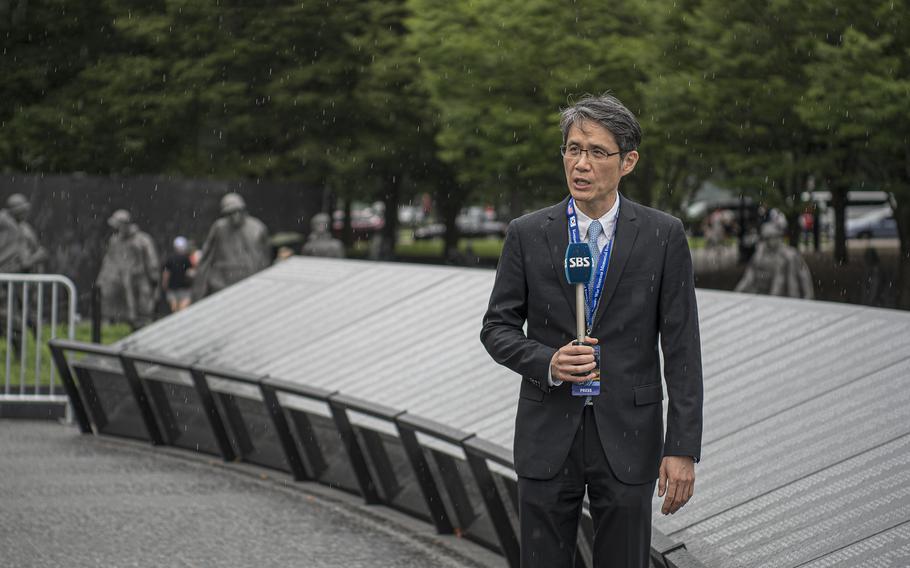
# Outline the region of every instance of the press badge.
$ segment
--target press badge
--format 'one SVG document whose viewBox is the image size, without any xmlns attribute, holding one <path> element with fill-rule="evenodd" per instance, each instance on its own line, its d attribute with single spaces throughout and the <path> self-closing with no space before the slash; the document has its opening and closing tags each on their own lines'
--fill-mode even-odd
<svg viewBox="0 0 910 568">
<path fill-rule="evenodd" d="M 600 393 L 600 374 L 597 378 L 586 381 L 582 383 L 572 383 L 572 396 L 598 396 Z M 599 374 L 601 367 L 601 354 L 600 345 L 593 345 L 596 368 Z"/>
</svg>

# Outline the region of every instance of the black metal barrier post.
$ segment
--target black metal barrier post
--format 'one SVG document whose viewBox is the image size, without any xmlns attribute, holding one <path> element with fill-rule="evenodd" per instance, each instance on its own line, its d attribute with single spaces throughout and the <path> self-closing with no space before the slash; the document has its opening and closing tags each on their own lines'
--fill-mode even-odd
<svg viewBox="0 0 910 568">
<path fill-rule="evenodd" d="M 503 499 L 495 485 L 495 481 L 486 460 L 490 458 L 511 468 L 511 462 L 500 447 L 472 436 L 462 443 L 469 465 L 477 483 L 501 545 L 502 552 L 511 567 L 516 568 L 520 567 L 520 551 L 518 539 L 507 512 Z"/>
<path fill-rule="evenodd" d="M 297 433 L 297 437 L 304 451 L 313 479 L 317 480 L 327 471 L 329 466 L 323 453 L 317 441 L 316 431 L 311 421 L 306 413 L 302 412 L 293 412 L 292 417 L 294 427 Z"/>
<path fill-rule="evenodd" d="M 134 362 L 129 356 L 121 353 L 119 358 L 121 362 L 123 372 L 131 392 L 138 407 L 144 424 L 149 435 L 150 440 L 153 445 L 162 445 L 166 442 L 158 426 L 154 413 L 144 390 Z"/>
<path fill-rule="evenodd" d="M 68 397 L 81 432 L 84 434 L 92 433 L 92 428 L 82 398 L 72 375 L 66 356 L 62 341 L 52 340 L 48 343 L 56 367 Z"/>
<path fill-rule="evenodd" d="M 358 441 L 348 414 L 348 409 L 359 411 L 394 423 L 396 416 L 402 413 L 391 409 L 385 409 L 377 405 L 366 405 L 357 399 L 343 395 L 336 394 L 329 397 L 328 401 L 334 421 L 341 437 L 363 497 L 367 504 L 378 504 L 382 502 L 377 490 L 377 485 L 371 474 L 362 448 Z"/>
<path fill-rule="evenodd" d="M 100 286 L 94 285 L 91 289 L 91 311 L 92 315 L 91 332 L 92 342 L 98 344 L 102 343 L 102 335 L 101 290 Z"/>
<path fill-rule="evenodd" d="M 172 369 L 189 375 L 205 416 L 222 457 L 226 461 L 234 460 L 235 455 L 228 439 L 226 430 L 222 419 L 215 406 L 213 398 L 204 372 L 192 363 L 188 364 L 182 361 L 159 356 L 153 356 L 134 353 L 121 352 L 121 361 L 124 357 L 130 360 L 129 366 L 135 377 L 140 383 L 144 382 L 139 375 L 135 365 L 139 363 L 149 364 Z M 149 392 L 153 394 L 151 398 L 154 406 L 169 432 L 167 443 L 172 443 L 176 437 L 175 422 L 173 414 L 166 396 L 157 381 L 146 382 Z M 124 374 L 129 382 L 129 376 L 126 363 L 124 366 Z"/>
<path fill-rule="evenodd" d="M 660 568 L 681 568 L 689 566 L 701 566 L 697 563 L 692 563 L 693 559 L 686 549 L 685 544 L 671 539 L 658 530 L 652 528 L 651 550 L 650 553 L 651 559 L 656 566 Z"/>
<path fill-rule="evenodd" d="M 73 369 L 79 380 L 79 389 L 81 393 L 91 420 L 94 424 L 97 431 L 102 432 L 108 423 L 107 416 L 99 400 L 96 389 L 87 369 L 80 366 Z"/>
<path fill-rule="evenodd" d="M 394 467 L 384 447 L 380 433 L 368 428 L 360 428 L 360 435 L 381 487 L 383 500 L 387 503 L 394 503 L 395 499 L 399 497 L 404 488 L 399 482 L 395 473 Z"/>
<path fill-rule="evenodd" d="M 52 350 L 53 356 L 62 380 L 66 381 L 65 373 L 69 373 L 69 384 L 66 388 L 72 388 L 77 396 L 68 393 L 73 404 L 82 404 L 82 411 L 88 423 L 88 431 L 83 430 L 82 423 L 79 428 L 85 433 L 91 432 L 91 422 L 99 432 L 107 424 L 107 418 L 101 406 L 97 393 L 91 380 L 87 375 L 86 369 L 82 367 L 70 366 L 66 358 L 66 352 L 71 351 L 119 361 L 121 350 L 116 348 L 93 344 L 89 344 L 67 339 L 52 339 L 48 344 Z M 73 380 L 73 371 L 78 379 L 78 383 Z"/>
<path fill-rule="evenodd" d="M 205 388 L 213 402 L 213 411 L 218 414 L 217 407 L 207 383 L 209 377 L 217 378 L 257 388 L 263 398 L 263 405 L 278 437 L 278 441 L 291 473 L 295 480 L 300 481 L 309 479 L 296 448 L 293 443 L 293 438 L 274 389 L 275 381 L 270 379 L 264 390 L 262 385 L 267 377 L 223 369 L 196 365 L 191 370 L 206 383 Z M 233 394 L 219 393 L 223 411 L 227 415 L 218 419 L 226 443 L 230 447 L 225 421 L 231 427 L 239 452 L 239 457 L 230 449 L 234 458 L 243 460 L 254 451 L 254 446 Z"/>
<path fill-rule="evenodd" d="M 283 409 L 280 404 L 275 388 L 266 384 L 266 379 L 260 382 L 260 390 L 263 398 L 263 402 L 270 416 L 281 446 L 285 454 L 286 459 L 295 481 L 304 481 L 312 479 L 305 470 L 303 462 L 299 454 Z"/>
<path fill-rule="evenodd" d="M 216 407 L 213 396 L 209 387 L 205 373 L 197 367 L 194 366 L 189 368 L 190 375 L 201 404 L 203 408 L 203 412 L 207 419 L 224 461 L 233 461 L 236 456 L 230 443 L 224 423 Z"/>
<path fill-rule="evenodd" d="M 297 438 L 307 458 L 309 467 L 309 478 L 315 481 L 328 469 L 328 465 L 318 444 L 315 429 L 305 412 L 292 412 L 293 425 L 297 432 Z M 337 392 L 286 381 L 278 378 L 270 377 L 266 381 L 274 390 L 329 405 L 329 398 L 338 393 Z M 293 436 L 289 439 L 293 441 Z"/>
<path fill-rule="evenodd" d="M 453 429 L 444 428 L 439 425 L 408 413 L 397 416 L 396 423 L 401 441 L 427 506 L 436 529 L 439 534 L 452 534 L 456 532 L 447 512 L 442 497 L 417 436 L 418 432 L 435 437 L 459 447 L 463 441 L 473 435 Z M 457 532 L 461 534 L 466 526 L 462 525 Z"/>
</svg>

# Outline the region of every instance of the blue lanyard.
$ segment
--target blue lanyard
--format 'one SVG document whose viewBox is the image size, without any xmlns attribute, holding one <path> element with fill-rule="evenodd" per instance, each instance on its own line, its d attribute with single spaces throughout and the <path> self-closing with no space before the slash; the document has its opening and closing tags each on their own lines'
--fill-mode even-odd
<svg viewBox="0 0 910 568">
<path fill-rule="evenodd" d="M 588 333 L 590 333 L 593 326 L 597 305 L 602 294 L 606 273 L 608 268 L 619 217 L 619 204 L 617 204 L 617 211 L 614 219 L 612 231 L 605 249 L 601 252 L 592 289 L 590 284 L 585 283 L 586 311 L 586 317 L 588 325 Z M 575 243 L 582 242 L 578 226 L 574 198 L 570 198 L 566 211 L 571 242 Z"/>
</svg>

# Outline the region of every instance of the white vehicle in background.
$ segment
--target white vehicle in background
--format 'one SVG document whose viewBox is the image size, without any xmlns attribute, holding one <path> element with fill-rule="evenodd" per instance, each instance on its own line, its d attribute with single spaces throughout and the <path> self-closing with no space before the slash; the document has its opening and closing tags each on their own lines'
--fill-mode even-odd
<svg viewBox="0 0 910 568">
<path fill-rule="evenodd" d="M 898 233 L 897 226 L 892 209 L 888 204 L 866 212 L 858 216 L 852 218 L 848 218 L 845 222 L 845 234 L 848 239 L 865 238 L 898 238 Z"/>
<path fill-rule="evenodd" d="M 850 238 L 899 238 L 893 214 L 894 196 L 888 192 L 875 190 L 852 190 L 847 192 L 847 202 L 845 208 L 845 237 Z M 831 191 L 802 192 L 802 202 L 815 202 L 820 209 L 821 232 L 830 238 L 834 238 L 835 213 L 832 203 Z"/>
<path fill-rule="evenodd" d="M 495 219 L 495 213 L 491 207 L 471 206 L 463 209 L 455 220 L 460 238 L 482 238 L 491 237 L 504 238 L 507 227 L 507 223 Z M 445 226 L 441 223 L 436 223 L 417 228 L 414 233 L 414 238 L 418 240 L 436 238 L 441 238 L 445 233 Z"/>
</svg>

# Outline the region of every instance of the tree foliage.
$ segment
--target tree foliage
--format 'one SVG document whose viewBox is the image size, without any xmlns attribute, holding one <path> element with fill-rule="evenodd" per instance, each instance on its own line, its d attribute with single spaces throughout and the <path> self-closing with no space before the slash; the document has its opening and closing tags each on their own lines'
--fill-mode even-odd
<svg viewBox="0 0 910 568">
<path fill-rule="evenodd" d="M 414 16 L 410 21 L 411 39 L 420 55 L 422 78 L 442 123 L 436 140 L 440 158 L 455 168 L 461 187 L 481 199 L 510 205 L 513 215 L 538 202 L 555 199 L 565 192 L 558 151 L 561 139 L 557 126 L 559 109 L 581 94 L 611 91 L 621 97 L 632 100 L 637 82 L 645 76 L 633 57 L 641 41 L 630 30 L 641 29 L 645 15 L 639 5 L 615 5 L 609 10 L 600 10 L 594 2 L 579 1 L 570 6 L 545 0 L 534 0 L 521 3 L 486 0 L 468 3 L 449 3 L 436 0 L 414 0 Z"/>
<path fill-rule="evenodd" d="M 902 238 L 904 288 L 910 280 L 910 156 L 906 104 L 910 97 L 910 31 L 907 4 L 885 0 L 853 5 L 834 0 L 642 0 L 605 6 L 591 0 L 476 0 L 469 2 L 422 0 L 296 2 L 289 0 L 88 0 L 81 2 L 12 0 L 0 4 L 0 68 L 5 79 L 0 95 L 0 168 L 10 171 L 121 173 L 170 173 L 199 176 L 289 179 L 328 187 L 343 200 L 383 200 L 388 210 L 387 251 L 395 239 L 394 209 L 420 192 L 432 193 L 450 229 L 447 241 L 450 252 L 455 245 L 454 216 L 466 203 L 484 201 L 516 215 L 565 194 L 558 151 L 560 109 L 582 94 L 612 91 L 640 117 L 644 131 L 640 165 L 623 183 L 626 194 L 677 213 L 701 182 L 711 178 L 795 217 L 801 194 L 810 175 L 843 199 L 847 189 L 863 185 L 892 191 Z"/>
</svg>

